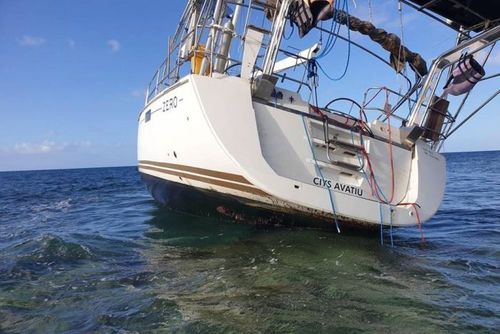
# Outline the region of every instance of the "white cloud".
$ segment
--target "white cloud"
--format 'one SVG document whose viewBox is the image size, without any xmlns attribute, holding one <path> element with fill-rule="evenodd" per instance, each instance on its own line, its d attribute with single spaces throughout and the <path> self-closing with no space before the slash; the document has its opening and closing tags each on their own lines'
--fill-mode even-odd
<svg viewBox="0 0 500 334">
<path fill-rule="evenodd" d="M 69 48 L 74 49 L 76 47 L 76 43 L 73 39 L 69 39 L 67 40 L 68 46 Z"/>
<path fill-rule="evenodd" d="M 116 52 L 120 50 L 121 49 L 121 45 L 120 42 L 114 39 L 112 39 L 107 41 L 107 45 L 108 45 L 112 52 Z"/>
<path fill-rule="evenodd" d="M 32 143 L 26 142 L 15 144 L 11 150 L 4 150 L 9 151 L 19 154 L 27 155 L 34 154 L 47 154 L 57 152 L 68 151 L 72 151 L 91 146 L 91 143 L 87 141 L 75 143 L 59 143 L 49 140 L 45 140 L 39 143 Z"/>
<path fill-rule="evenodd" d="M 15 152 L 21 154 L 40 154 L 63 150 L 65 146 L 64 144 L 56 144 L 55 142 L 47 140 L 42 141 L 44 142 L 38 143 L 27 143 L 27 142 L 15 144 L 13 150 Z"/>
<path fill-rule="evenodd" d="M 135 89 L 130 92 L 130 94 L 131 96 L 136 97 L 142 97 L 146 94 L 145 93 L 143 90 L 137 89 Z"/>
<path fill-rule="evenodd" d="M 19 43 L 21 46 L 32 47 L 39 47 L 46 43 L 46 40 L 43 38 L 34 36 L 24 35 L 19 42 Z"/>
</svg>

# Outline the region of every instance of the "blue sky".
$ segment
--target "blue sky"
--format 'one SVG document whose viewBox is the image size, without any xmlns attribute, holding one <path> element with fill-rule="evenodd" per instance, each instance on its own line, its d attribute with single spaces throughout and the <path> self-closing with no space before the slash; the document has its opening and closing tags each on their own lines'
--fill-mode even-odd
<svg viewBox="0 0 500 334">
<path fill-rule="evenodd" d="M 137 116 L 144 102 L 143 92 L 157 66 L 166 53 L 166 40 L 175 30 L 185 1 L 89 0 L 82 1 L 42 0 L 0 0 L 0 170 L 11 170 L 136 165 L 136 152 Z M 446 144 L 445 151 L 460 151 L 500 149 L 500 132 L 496 128 L 500 123 L 499 102 L 495 102 Z M 405 39 L 429 61 L 447 46 L 451 46 L 455 35 L 451 31 L 416 14 L 405 7 Z M 396 1 L 374 2 L 379 4 L 372 15 L 377 24 L 396 33 L 400 32 Z M 365 18 L 369 16 L 367 1 L 357 0 L 356 7 L 350 2 L 353 14 Z M 356 74 L 363 73 L 356 64 L 351 64 L 348 85 L 356 86 L 356 80 L 362 80 Z M 339 64 L 345 62 L 344 54 L 339 51 Z M 360 36 L 355 36 L 366 45 L 374 46 Z M 493 56 L 498 70 L 499 54 Z"/>
</svg>

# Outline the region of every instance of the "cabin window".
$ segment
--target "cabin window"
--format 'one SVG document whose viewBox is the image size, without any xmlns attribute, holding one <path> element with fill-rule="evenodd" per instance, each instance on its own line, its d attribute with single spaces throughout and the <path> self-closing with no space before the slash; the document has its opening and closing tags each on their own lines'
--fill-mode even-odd
<svg viewBox="0 0 500 334">
<path fill-rule="evenodd" d="M 146 122 L 150 121 L 151 117 L 151 110 L 148 110 L 145 115 L 145 122 Z"/>
</svg>

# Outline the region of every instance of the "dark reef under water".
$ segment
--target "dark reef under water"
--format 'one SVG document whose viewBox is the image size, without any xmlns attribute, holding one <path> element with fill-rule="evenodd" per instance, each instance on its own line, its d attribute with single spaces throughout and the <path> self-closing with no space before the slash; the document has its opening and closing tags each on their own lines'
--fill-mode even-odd
<svg viewBox="0 0 500 334">
<path fill-rule="evenodd" d="M 426 242 L 422 244 L 417 228 L 396 229 L 393 234 L 395 246 L 381 245 L 378 234 L 349 233 L 339 235 L 331 230 L 278 226 L 241 224 L 238 220 L 203 217 L 172 211 L 158 206 L 147 192 L 135 167 L 0 173 L 0 333 L 130 333 L 141 332 L 216 333 L 222 332 L 249 333 L 267 332 L 328 333 L 388 332 L 393 333 L 496 333 L 500 324 L 500 152 L 447 153 L 448 175 L 446 195 L 440 210 L 424 227 Z"/>
</svg>

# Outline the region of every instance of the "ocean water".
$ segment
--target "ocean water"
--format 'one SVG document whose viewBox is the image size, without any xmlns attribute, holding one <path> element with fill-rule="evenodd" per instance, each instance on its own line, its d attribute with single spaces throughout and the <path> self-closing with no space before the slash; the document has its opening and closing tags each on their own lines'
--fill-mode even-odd
<svg viewBox="0 0 500 334">
<path fill-rule="evenodd" d="M 422 244 L 417 227 L 394 230 L 394 248 L 386 243 L 381 247 L 379 235 L 343 234 L 317 229 L 254 226 L 208 217 L 198 217 L 161 208 L 150 197 L 134 167 L 0 173 L 0 332 L 5 333 L 265 333 L 449 333 L 498 333 L 500 324 L 500 152 L 446 154 L 448 166 L 448 183 L 444 201 L 437 215 L 423 226 L 426 242 Z"/>
</svg>

